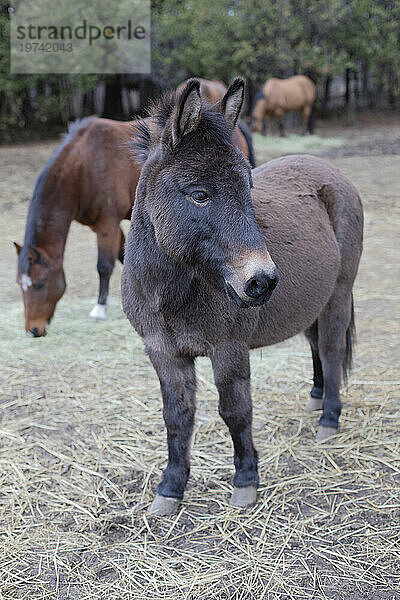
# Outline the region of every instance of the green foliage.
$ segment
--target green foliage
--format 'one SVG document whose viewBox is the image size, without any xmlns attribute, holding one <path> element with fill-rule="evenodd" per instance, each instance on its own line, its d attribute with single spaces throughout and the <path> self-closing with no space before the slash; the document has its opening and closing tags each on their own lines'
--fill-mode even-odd
<svg viewBox="0 0 400 600">
<path fill-rule="evenodd" d="M 196 74 L 205 77 L 217 77 L 228 80 L 238 73 L 246 74 L 257 86 L 271 76 L 288 76 L 294 73 L 306 72 L 317 78 L 342 74 L 346 68 L 355 69 L 362 61 L 379 72 L 383 65 L 398 74 L 399 67 L 400 19 L 400 3 L 395 0 L 204 0 L 163 0 L 155 3 L 153 13 L 154 67 L 158 76 L 166 83 L 175 85 L 185 77 Z"/>
<path fill-rule="evenodd" d="M 254 91 L 270 76 L 286 77 L 296 73 L 304 73 L 323 83 L 330 78 L 350 70 L 362 73 L 369 89 L 373 88 L 384 94 L 393 105 L 399 97 L 400 59 L 400 0 L 152 0 L 152 76 L 162 87 L 172 88 L 189 76 L 223 79 L 226 83 L 238 74 L 246 76 Z M 0 1 L 0 132 L 19 130 L 27 133 L 64 122 L 70 117 L 72 96 L 77 91 L 86 92 L 95 88 L 102 79 L 110 82 L 113 76 L 93 75 L 31 75 L 27 76 L 9 75 L 9 18 L 4 1 Z"/>
</svg>

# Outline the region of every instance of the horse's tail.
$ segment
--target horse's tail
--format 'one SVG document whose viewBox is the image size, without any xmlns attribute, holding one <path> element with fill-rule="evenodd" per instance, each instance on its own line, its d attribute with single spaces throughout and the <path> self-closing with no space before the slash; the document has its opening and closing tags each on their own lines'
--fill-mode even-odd
<svg viewBox="0 0 400 600">
<path fill-rule="evenodd" d="M 244 121 L 240 119 L 238 122 L 238 126 L 240 130 L 246 141 L 248 149 L 249 157 L 249 161 L 252 168 L 256 167 L 256 162 L 253 143 L 251 131 Z"/>
<path fill-rule="evenodd" d="M 343 361 L 343 380 L 346 382 L 350 371 L 352 367 L 353 349 L 353 344 L 354 346 L 356 332 L 354 314 L 354 306 L 353 293 L 351 296 L 351 316 L 349 325 L 346 332 L 346 346 L 345 355 Z"/>
<path fill-rule="evenodd" d="M 307 127 L 310 134 L 313 134 L 314 130 L 315 122 L 315 101 L 312 106 L 311 112 L 309 117 Z"/>
</svg>

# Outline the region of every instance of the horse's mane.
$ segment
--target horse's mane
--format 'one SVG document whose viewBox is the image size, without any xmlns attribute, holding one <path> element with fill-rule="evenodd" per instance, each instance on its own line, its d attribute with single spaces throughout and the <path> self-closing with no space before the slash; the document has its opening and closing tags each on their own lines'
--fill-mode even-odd
<svg viewBox="0 0 400 600">
<path fill-rule="evenodd" d="M 180 96 L 181 92 L 172 91 L 166 93 L 159 99 L 151 103 L 147 111 L 149 118 L 139 120 L 134 122 L 133 138 L 130 144 L 133 153 L 138 162 L 142 164 L 146 161 L 153 143 L 159 140 L 164 129 L 169 125 L 171 116 L 178 100 Z M 196 133 L 209 140 L 216 139 L 225 144 L 232 144 L 232 129 L 228 124 L 220 111 L 215 107 L 209 104 L 202 98 L 202 115 Z"/>
<path fill-rule="evenodd" d="M 51 168 L 59 154 L 81 128 L 85 126 L 94 117 L 87 117 L 68 124 L 68 132 L 64 134 L 62 143 L 58 146 L 49 159 L 40 173 L 35 183 L 32 197 L 30 203 L 27 218 L 23 247 L 19 256 L 19 266 L 20 272 L 28 274 L 30 265 L 29 260 L 29 248 L 35 246 L 36 242 L 35 237 L 35 233 L 38 214 L 41 203 L 43 189 L 48 175 Z"/>
</svg>

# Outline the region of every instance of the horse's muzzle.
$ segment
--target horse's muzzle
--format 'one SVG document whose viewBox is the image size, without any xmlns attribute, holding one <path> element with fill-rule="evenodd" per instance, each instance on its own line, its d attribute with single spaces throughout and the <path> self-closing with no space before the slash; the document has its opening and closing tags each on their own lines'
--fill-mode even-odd
<svg viewBox="0 0 400 600">
<path fill-rule="evenodd" d="M 26 331 L 27 336 L 29 337 L 33 337 L 37 338 L 38 337 L 42 337 L 46 336 L 47 332 L 46 329 L 42 329 L 44 330 L 41 332 L 38 327 L 34 327 L 29 330 Z"/>
</svg>

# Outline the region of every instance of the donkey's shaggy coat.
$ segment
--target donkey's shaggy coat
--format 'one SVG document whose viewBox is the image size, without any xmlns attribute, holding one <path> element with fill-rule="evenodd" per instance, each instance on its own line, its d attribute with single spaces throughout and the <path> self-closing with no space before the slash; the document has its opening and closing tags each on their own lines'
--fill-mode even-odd
<svg viewBox="0 0 400 600">
<path fill-rule="evenodd" d="M 321 441 L 336 431 L 340 412 L 339 391 L 343 367 L 349 363 L 353 322 L 352 291 L 362 247 L 363 214 L 359 195 L 350 182 L 337 170 L 324 161 L 310 156 L 294 156 L 277 159 L 252 171 L 232 141 L 232 132 L 239 116 L 243 100 L 244 81 L 236 78 L 219 106 L 212 108 L 200 100 L 198 80 L 190 80 L 180 95 L 167 97 L 154 108 L 152 119 L 140 128 L 139 153 L 144 161 L 133 210 L 122 280 L 123 309 L 144 341 L 147 351 L 160 379 L 168 441 L 168 463 L 151 510 L 159 515 L 171 512 L 183 495 L 189 473 L 190 443 L 195 411 L 195 356 L 210 356 L 220 399 L 220 413 L 231 433 L 235 452 L 234 505 L 245 506 L 255 501 L 258 480 L 257 457 L 251 436 L 252 408 L 250 390 L 249 348 L 274 344 L 305 330 L 310 341 L 314 365 L 314 384 L 309 409 L 323 408 L 318 437 Z"/>
</svg>

